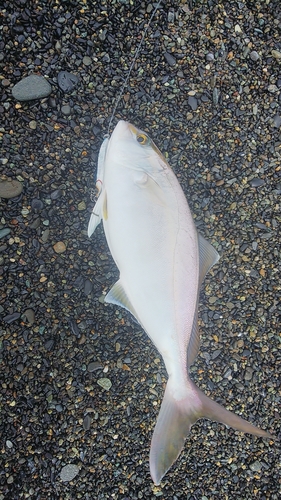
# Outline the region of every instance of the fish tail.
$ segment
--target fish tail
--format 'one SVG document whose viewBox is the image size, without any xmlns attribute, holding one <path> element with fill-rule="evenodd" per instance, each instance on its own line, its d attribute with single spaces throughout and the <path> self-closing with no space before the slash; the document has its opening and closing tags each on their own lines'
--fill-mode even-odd
<svg viewBox="0 0 281 500">
<path fill-rule="evenodd" d="M 238 430 L 266 438 L 273 438 L 275 437 L 263 430 L 256 427 L 232 412 L 227 410 L 220 405 L 209 398 L 189 380 L 188 382 L 187 395 L 181 399 L 175 399 L 176 389 L 170 378 L 166 387 L 163 401 L 152 438 L 150 454 L 150 468 L 151 476 L 155 484 L 159 485 L 162 478 L 175 461 L 183 448 L 185 439 L 187 436 L 193 423 L 198 419 L 204 417 L 223 423 Z"/>
</svg>

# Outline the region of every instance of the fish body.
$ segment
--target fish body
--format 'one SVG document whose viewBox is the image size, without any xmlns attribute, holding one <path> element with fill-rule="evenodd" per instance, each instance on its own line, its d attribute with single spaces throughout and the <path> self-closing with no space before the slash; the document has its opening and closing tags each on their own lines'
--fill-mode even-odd
<svg viewBox="0 0 281 500">
<path fill-rule="evenodd" d="M 168 374 L 168 382 L 152 439 L 150 455 L 150 470 L 153 481 L 158 484 L 179 454 L 192 424 L 199 418 L 204 416 L 224 423 L 242 431 L 266 437 L 270 435 L 220 406 L 202 393 L 190 379 L 188 369 L 197 355 L 200 341 L 197 323 L 198 299 L 200 286 L 207 272 L 219 259 L 218 253 L 196 230 L 186 198 L 174 173 L 161 153 L 146 134 L 125 121 L 119 121 L 110 138 L 103 143 L 99 160 L 97 185 L 99 196 L 90 219 L 88 230 L 89 237 L 102 219 L 108 245 L 120 273 L 120 278 L 105 297 L 105 301 L 124 307 L 132 313 L 151 339 L 163 358 Z"/>
</svg>

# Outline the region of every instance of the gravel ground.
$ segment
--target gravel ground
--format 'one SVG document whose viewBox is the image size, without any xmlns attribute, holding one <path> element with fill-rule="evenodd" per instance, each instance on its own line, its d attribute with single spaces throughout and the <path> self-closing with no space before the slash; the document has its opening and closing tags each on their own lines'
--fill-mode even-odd
<svg viewBox="0 0 281 500">
<path fill-rule="evenodd" d="M 252 437 L 203 419 L 193 426 L 184 451 L 158 488 L 153 486 L 149 472 L 148 459 L 151 436 L 162 399 L 166 378 L 163 362 L 147 337 L 123 310 L 103 304 L 103 296 L 119 277 L 100 226 L 91 241 L 87 237 L 87 226 L 93 203 L 94 174 L 98 152 L 117 96 L 154 4 L 133 0 L 101 1 L 4 0 L 0 44 L 0 114 L 1 160 L 0 164 L 1 394 L 1 444 L 0 499 L 131 499 L 154 498 L 200 500 L 280 499 L 280 444 Z M 203 343 L 197 360 L 191 374 L 201 389 L 221 403 L 271 432 L 279 434 L 280 390 L 280 281 L 281 107 L 281 9 L 280 0 L 232 1 L 195 0 L 178 2 L 167 0 L 159 9 L 150 26 L 114 120 L 125 119 L 146 130 L 169 159 L 188 198 L 198 229 L 222 254 L 221 260 L 207 277 L 202 290 L 199 314 Z M 25 77 L 33 74 L 45 77 L 44 98 L 23 101 L 11 89 Z"/>
</svg>

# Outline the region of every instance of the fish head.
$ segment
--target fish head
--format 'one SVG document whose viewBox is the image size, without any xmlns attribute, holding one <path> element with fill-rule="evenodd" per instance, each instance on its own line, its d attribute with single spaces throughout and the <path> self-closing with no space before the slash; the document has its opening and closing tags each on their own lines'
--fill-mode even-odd
<svg viewBox="0 0 281 500">
<path fill-rule="evenodd" d="M 146 133 L 128 122 L 120 120 L 113 131 L 109 141 L 106 153 L 106 164 L 109 169 L 111 164 L 113 169 L 117 165 L 136 170 L 144 171 L 149 175 L 153 177 L 164 170 L 170 168 L 165 158 L 154 143 Z"/>
</svg>

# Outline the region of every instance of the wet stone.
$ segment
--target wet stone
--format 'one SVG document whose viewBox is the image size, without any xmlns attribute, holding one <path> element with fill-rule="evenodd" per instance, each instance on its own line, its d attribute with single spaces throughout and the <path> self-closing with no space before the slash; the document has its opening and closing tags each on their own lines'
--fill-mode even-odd
<svg viewBox="0 0 281 500">
<path fill-rule="evenodd" d="M 55 341 L 54 343 L 54 339 L 50 339 L 46 341 L 45 344 L 45 348 L 47 351 L 51 351 L 54 347 Z"/>
<path fill-rule="evenodd" d="M 50 229 L 48 227 L 47 229 L 43 231 L 42 236 L 41 238 L 43 243 L 46 243 L 48 241 L 50 233 Z"/>
<path fill-rule="evenodd" d="M 252 61 L 258 61 L 260 57 L 258 53 L 256 51 L 252 51 L 250 54 L 250 57 Z"/>
<path fill-rule="evenodd" d="M 14 198 L 18 196 L 22 192 L 23 188 L 23 184 L 17 180 L 7 180 L 3 181 L 0 181 L 0 197 L 7 199 Z"/>
<path fill-rule="evenodd" d="M 33 199 L 31 203 L 31 207 L 36 211 L 42 210 L 44 206 L 43 202 L 39 199 Z"/>
<path fill-rule="evenodd" d="M 37 229 L 40 225 L 41 222 L 40 217 L 37 217 L 37 219 L 36 217 L 30 225 L 30 228 L 33 229 Z"/>
<path fill-rule="evenodd" d="M 252 379 L 253 373 L 253 369 L 250 367 L 248 367 L 246 368 L 245 377 L 244 376 L 245 380 L 250 381 Z"/>
<path fill-rule="evenodd" d="M 60 189 L 56 189 L 58 190 L 53 191 L 50 196 L 51 199 L 54 200 L 61 198 L 63 194 L 63 191 Z"/>
<path fill-rule="evenodd" d="M 12 94 L 15 99 L 21 101 L 28 101 L 32 100 L 39 99 L 46 97 L 50 94 L 52 89 L 50 84 L 44 77 L 37 75 L 31 75 L 25 78 L 24 78 L 19 82 L 12 88 Z"/>
<path fill-rule="evenodd" d="M 84 56 L 83 59 L 83 64 L 86 66 L 90 66 L 92 63 L 92 59 L 88 56 Z"/>
<path fill-rule="evenodd" d="M 59 254 L 64 253 L 66 250 L 66 244 L 65 246 L 64 242 L 60 241 L 60 242 L 55 243 L 53 247 L 54 251 Z"/>
<path fill-rule="evenodd" d="M 176 64 L 176 60 L 170 53 L 166 52 L 165 51 L 164 56 L 166 60 L 170 66 L 175 66 Z"/>
<path fill-rule="evenodd" d="M 86 431 L 90 429 L 91 423 L 91 417 L 88 415 L 87 414 L 83 421 L 83 427 L 85 431 L 86 429 Z"/>
<path fill-rule="evenodd" d="M 73 89 L 77 86 L 79 79 L 77 76 L 72 73 L 65 71 L 60 71 L 57 78 L 58 84 L 61 90 L 65 92 L 72 92 Z"/>
<path fill-rule="evenodd" d="M 75 336 L 79 338 L 81 335 L 81 333 L 76 322 L 73 318 L 70 318 L 68 321 L 70 327 L 72 332 Z"/>
<path fill-rule="evenodd" d="M 24 313 L 23 314 L 23 320 L 32 325 L 34 323 L 35 319 L 35 314 L 33 309 L 26 309 Z"/>
<path fill-rule="evenodd" d="M 112 385 L 111 381 L 107 378 L 101 378 L 97 380 L 98 385 L 99 385 L 104 389 L 107 391 L 109 391 L 112 386 Z"/>
<path fill-rule="evenodd" d="M 85 201 L 81 201 L 78 205 L 77 207 L 79 211 L 82 211 L 86 209 L 86 205 Z"/>
<path fill-rule="evenodd" d="M 281 116 L 277 114 L 277 116 L 276 114 L 273 118 L 273 126 L 276 128 L 280 128 L 281 126 Z"/>
<path fill-rule="evenodd" d="M 10 234 L 11 233 L 11 229 L 9 228 L 4 228 L 0 230 L 0 239 L 1 239 Z"/>
<path fill-rule="evenodd" d="M 91 292 L 93 288 L 93 286 L 92 282 L 88 279 L 86 279 L 84 285 L 84 291 L 85 295 L 89 295 Z"/>
<path fill-rule="evenodd" d="M 60 477 L 62 481 L 66 482 L 70 482 L 71 481 L 76 477 L 79 472 L 79 468 L 77 465 L 73 464 L 69 464 L 65 466 L 64 466 L 61 471 L 60 473 Z"/>
<path fill-rule="evenodd" d="M 10 84 L 11 83 L 9 79 L 4 78 L 1 83 L 2 83 L 3 88 L 4 87 L 8 87 Z"/>
<path fill-rule="evenodd" d="M 258 461 L 256 461 L 251 464 L 250 463 L 250 468 L 253 472 L 257 472 L 261 471 L 262 467 L 261 463 Z"/>
<path fill-rule="evenodd" d="M 272 56 L 277 59 L 281 59 L 281 51 L 275 50 L 273 49 L 271 52 Z"/>
<path fill-rule="evenodd" d="M 33 130 L 36 130 L 37 126 L 37 122 L 35 120 L 31 120 L 29 123 L 29 128 Z"/>
<path fill-rule="evenodd" d="M 257 178 L 255 178 L 250 181 L 251 188 L 252 187 L 256 188 L 261 186 L 264 185 L 265 181 L 263 179 Z"/>
<path fill-rule="evenodd" d="M 9 324 L 12 323 L 20 318 L 20 313 L 16 312 L 15 312 L 14 313 L 6 315 L 3 319 L 3 321 Z"/>
<path fill-rule="evenodd" d="M 71 107 L 68 105 L 63 105 L 61 108 L 62 113 L 66 116 L 69 116 L 71 113 Z"/>
<path fill-rule="evenodd" d="M 83 288 L 84 284 L 84 280 L 83 276 L 78 276 L 75 280 L 73 284 L 73 286 L 79 290 L 81 290 Z"/>
<path fill-rule="evenodd" d="M 193 96 L 189 96 L 188 99 L 188 103 L 192 110 L 195 111 L 196 111 L 198 107 L 198 103 L 197 99 Z"/>
<path fill-rule="evenodd" d="M 98 361 L 93 361 L 95 362 L 90 362 L 87 368 L 88 372 L 90 372 L 90 373 L 103 368 L 103 365 Z"/>
</svg>

